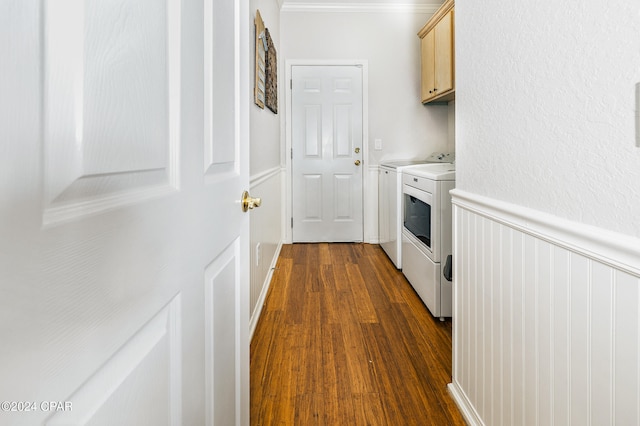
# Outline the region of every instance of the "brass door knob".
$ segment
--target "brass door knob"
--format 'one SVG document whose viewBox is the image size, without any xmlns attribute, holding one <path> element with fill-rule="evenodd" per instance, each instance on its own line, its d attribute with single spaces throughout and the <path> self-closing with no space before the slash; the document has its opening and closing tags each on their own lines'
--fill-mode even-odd
<svg viewBox="0 0 640 426">
<path fill-rule="evenodd" d="M 361 163 L 361 161 L 359 160 L 355 160 L 354 164 L 357 166 L 359 166 Z"/>
<path fill-rule="evenodd" d="M 243 212 L 247 212 L 248 210 L 260 207 L 261 203 L 261 198 L 257 197 L 256 198 L 250 197 L 249 193 L 248 191 L 244 191 L 242 195 L 241 203 Z"/>
</svg>

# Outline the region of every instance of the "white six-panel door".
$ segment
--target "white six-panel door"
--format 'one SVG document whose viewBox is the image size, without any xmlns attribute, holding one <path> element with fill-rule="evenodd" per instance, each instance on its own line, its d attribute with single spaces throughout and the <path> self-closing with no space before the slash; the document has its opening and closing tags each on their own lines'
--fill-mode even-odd
<svg viewBox="0 0 640 426">
<path fill-rule="evenodd" d="M 292 203 L 293 227 L 292 234 L 294 242 L 314 242 L 363 241 L 363 190 L 362 186 L 363 154 L 363 101 L 362 68 L 358 66 L 310 66 L 294 65 L 292 70 Z"/>
<path fill-rule="evenodd" d="M 249 11 L 247 0 L 5 0 L 0 5 L 0 185 L 0 425 L 248 425 L 248 214 L 241 211 L 239 198 L 248 185 Z"/>
</svg>

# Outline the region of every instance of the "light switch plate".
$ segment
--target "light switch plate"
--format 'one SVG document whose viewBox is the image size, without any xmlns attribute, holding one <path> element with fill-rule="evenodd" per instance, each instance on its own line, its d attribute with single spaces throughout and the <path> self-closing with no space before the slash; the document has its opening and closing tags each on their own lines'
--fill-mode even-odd
<svg viewBox="0 0 640 426">
<path fill-rule="evenodd" d="M 382 150 L 382 139 L 376 138 L 378 139 L 374 139 L 374 149 L 377 150 Z"/>
</svg>

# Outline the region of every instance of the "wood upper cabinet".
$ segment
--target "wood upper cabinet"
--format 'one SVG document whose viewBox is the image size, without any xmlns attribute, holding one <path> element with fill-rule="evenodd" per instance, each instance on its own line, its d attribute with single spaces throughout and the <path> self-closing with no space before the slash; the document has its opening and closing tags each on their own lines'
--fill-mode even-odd
<svg viewBox="0 0 640 426">
<path fill-rule="evenodd" d="M 418 33 L 421 40 L 421 99 L 424 104 L 433 101 L 446 101 L 453 100 L 455 95 L 454 39 L 454 0 L 447 0 Z"/>
</svg>

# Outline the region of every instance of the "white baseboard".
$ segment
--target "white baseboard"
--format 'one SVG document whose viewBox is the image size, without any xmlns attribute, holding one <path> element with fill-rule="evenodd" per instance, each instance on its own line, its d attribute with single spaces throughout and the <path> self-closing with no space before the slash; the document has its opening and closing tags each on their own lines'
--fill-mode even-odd
<svg viewBox="0 0 640 426">
<path fill-rule="evenodd" d="M 257 324 L 259 319 L 268 293 L 275 268 L 282 248 L 283 242 L 281 241 L 278 245 L 275 251 L 269 270 L 264 283 L 262 287 L 262 290 L 257 301 L 255 309 L 249 323 L 250 329 L 250 342 L 257 326 Z"/>
<path fill-rule="evenodd" d="M 480 426 L 484 424 L 477 414 L 475 410 L 464 394 L 455 383 L 448 383 L 448 390 L 458 407 L 465 420 L 469 426 Z"/>
</svg>

